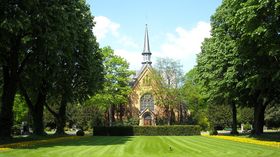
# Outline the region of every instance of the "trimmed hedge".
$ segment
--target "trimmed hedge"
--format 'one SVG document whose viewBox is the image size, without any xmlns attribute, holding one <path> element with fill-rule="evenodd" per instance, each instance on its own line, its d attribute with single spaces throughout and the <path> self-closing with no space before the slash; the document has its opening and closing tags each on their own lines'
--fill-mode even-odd
<svg viewBox="0 0 280 157">
<path fill-rule="evenodd" d="M 169 126 L 121 126 L 105 127 L 101 127 L 97 126 L 93 128 L 93 135 L 98 136 L 183 136 L 200 135 L 200 130 L 201 132 L 200 126 L 196 125 L 173 125 Z"/>
</svg>

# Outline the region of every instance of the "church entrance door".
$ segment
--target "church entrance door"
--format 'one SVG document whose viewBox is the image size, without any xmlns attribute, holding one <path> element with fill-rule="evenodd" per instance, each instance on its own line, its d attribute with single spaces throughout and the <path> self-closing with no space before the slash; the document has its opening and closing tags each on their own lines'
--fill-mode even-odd
<svg viewBox="0 0 280 157">
<path fill-rule="evenodd" d="M 144 125 L 152 125 L 152 120 L 151 113 L 147 112 L 143 115 L 144 119 Z"/>
</svg>

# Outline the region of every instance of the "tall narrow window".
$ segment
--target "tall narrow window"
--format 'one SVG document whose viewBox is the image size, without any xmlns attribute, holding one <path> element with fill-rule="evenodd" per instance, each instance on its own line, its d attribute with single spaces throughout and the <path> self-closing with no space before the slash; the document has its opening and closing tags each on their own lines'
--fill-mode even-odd
<svg viewBox="0 0 280 157">
<path fill-rule="evenodd" d="M 152 112 L 154 109 L 154 103 L 153 96 L 150 94 L 145 94 L 141 97 L 140 102 L 140 110 L 141 112 L 147 108 L 151 110 Z"/>
<path fill-rule="evenodd" d="M 143 85 L 146 86 L 151 86 L 151 78 L 147 75 L 143 80 Z"/>
</svg>

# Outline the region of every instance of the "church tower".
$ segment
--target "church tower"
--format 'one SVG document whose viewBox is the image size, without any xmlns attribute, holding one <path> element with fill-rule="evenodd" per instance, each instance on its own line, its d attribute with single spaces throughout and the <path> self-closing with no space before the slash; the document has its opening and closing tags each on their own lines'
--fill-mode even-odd
<svg viewBox="0 0 280 157">
<path fill-rule="evenodd" d="M 140 126 L 147 125 L 156 125 L 156 115 L 158 108 L 155 104 L 155 99 L 152 87 L 152 81 L 151 74 L 152 76 L 151 56 L 152 54 L 150 50 L 149 39 L 147 23 L 146 25 L 144 39 L 144 48 L 142 53 L 143 59 L 142 63 L 142 67 L 138 74 L 136 76 L 134 83 L 133 82 L 132 92 L 130 96 L 130 99 L 132 111 L 132 115 L 139 118 L 139 124 Z"/>
<path fill-rule="evenodd" d="M 147 64 L 150 65 L 152 64 L 151 59 L 152 52 L 151 54 L 150 50 L 149 39 L 148 30 L 147 23 L 146 26 L 145 31 L 144 44 L 144 48 L 142 53 L 143 59 L 143 60 L 142 64 L 145 65 Z"/>
</svg>

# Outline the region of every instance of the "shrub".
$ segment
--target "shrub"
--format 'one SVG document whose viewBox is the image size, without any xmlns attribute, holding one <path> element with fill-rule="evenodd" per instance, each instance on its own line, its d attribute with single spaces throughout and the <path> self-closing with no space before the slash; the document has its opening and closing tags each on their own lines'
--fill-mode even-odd
<svg viewBox="0 0 280 157">
<path fill-rule="evenodd" d="M 84 134 L 85 134 L 83 130 L 78 130 L 76 133 L 77 136 L 84 136 Z"/>
<path fill-rule="evenodd" d="M 247 123 L 245 124 L 244 124 L 243 128 L 246 133 L 248 131 L 251 130 L 251 124 Z"/>
<path fill-rule="evenodd" d="M 49 132 L 53 130 L 52 129 L 51 127 L 47 127 L 46 126 L 45 131 Z"/>
<path fill-rule="evenodd" d="M 134 126 L 139 125 L 139 118 L 130 118 L 124 121 L 124 126 Z"/>
<path fill-rule="evenodd" d="M 19 124 L 15 124 L 17 125 L 13 125 L 12 128 L 12 134 L 15 135 L 20 135 L 21 133 L 21 125 Z"/>
<path fill-rule="evenodd" d="M 175 125 L 171 126 L 123 126 L 103 127 L 94 127 L 93 131 L 93 135 L 102 136 L 185 136 L 196 135 L 200 135 L 200 127 L 196 125 Z"/>
<path fill-rule="evenodd" d="M 217 130 L 214 129 L 210 131 L 209 134 L 212 135 L 218 135 L 218 134 Z"/>
</svg>

